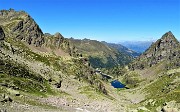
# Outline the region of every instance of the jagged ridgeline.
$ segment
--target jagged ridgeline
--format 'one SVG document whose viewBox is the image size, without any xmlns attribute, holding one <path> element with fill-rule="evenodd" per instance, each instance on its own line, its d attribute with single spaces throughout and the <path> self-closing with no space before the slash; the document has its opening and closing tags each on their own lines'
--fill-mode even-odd
<svg viewBox="0 0 180 112">
<path fill-rule="evenodd" d="M 165 33 L 162 37 L 162 38 L 158 40 L 154 43 L 139 57 L 135 60 L 134 61 L 133 63 L 129 65 L 129 68 L 133 70 L 138 69 L 142 69 L 154 66 L 154 65 L 161 64 L 163 68 L 160 69 L 168 69 L 180 67 L 180 44 L 177 39 L 176 39 L 172 33 L 172 32 L 168 31 L 170 32 Z"/>
<path fill-rule="evenodd" d="M 44 34 L 32 17 L 23 11 L 16 11 L 11 9 L 9 10 L 1 10 L 0 13 L 0 78 L 1 76 L 0 83 L 0 88 L 6 90 L 7 88 L 16 89 L 20 91 L 31 93 L 44 94 L 51 94 L 55 91 L 52 87 L 60 88 L 64 84 L 73 80 L 76 80 L 80 82 L 83 82 L 89 85 L 89 86 L 102 93 L 107 94 L 107 92 L 102 82 L 99 78 L 94 75 L 93 69 L 89 65 L 88 59 L 84 58 L 81 54 L 77 53 L 77 49 L 69 43 L 68 39 L 64 38 L 59 32 L 53 35 L 46 33 Z M 74 78 L 67 78 L 71 76 Z"/>
<path fill-rule="evenodd" d="M 3 27 L 6 37 L 11 37 L 11 38 L 20 40 L 24 42 L 26 43 L 24 44 L 32 45 L 38 47 L 43 47 L 40 50 L 43 51 L 48 51 L 48 48 L 52 49 L 54 49 L 52 50 L 61 48 L 62 49 L 66 52 L 70 54 L 73 53 L 72 49 L 70 48 L 68 40 L 63 37 L 60 33 L 56 33 L 55 35 L 51 35 L 47 33 L 45 34 L 44 35 L 41 29 L 40 29 L 38 25 L 31 16 L 26 13 L 27 12 L 21 11 L 17 12 L 12 9 L 10 10 L 2 10 L 0 13 L 0 22 L 2 27 Z M 7 40 L 8 40 L 10 41 L 11 40 L 7 38 Z M 45 48 L 43 49 L 44 46 L 46 49 Z M 55 53 L 57 53 L 56 51 Z"/>
</svg>

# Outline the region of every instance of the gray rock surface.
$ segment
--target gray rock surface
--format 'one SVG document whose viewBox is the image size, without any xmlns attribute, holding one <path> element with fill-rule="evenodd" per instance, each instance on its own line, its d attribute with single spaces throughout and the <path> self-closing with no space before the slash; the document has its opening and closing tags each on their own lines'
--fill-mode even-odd
<svg viewBox="0 0 180 112">
<path fill-rule="evenodd" d="M 64 38 L 58 31 L 54 36 L 54 45 L 57 47 L 59 47 L 62 42 L 63 42 Z"/>
<path fill-rule="evenodd" d="M 22 11 L 15 11 L 12 9 L 8 10 L 1 10 L 0 13 L 0 25 L 2 25 L 5 29 L 6 27 L 6 33 L 7 33 L 9 37 L 13 37 L 17 38 L 21 40 L 25 40 L 29 45 L 34 45 L 38 47 L 42 45 L 44 43 L 44 39 L 43 35 L 44 35 L 42 31 L 31 16 L 29 16 L 26 12 Z"/>
<path fill-rule="evenodd" d="M 159 63 L 165 60 L 170 61 L 171 67 L 180 66 L 179 64 L 180 60 L 180 44 L 176 38 L 174 36 L 170 30 L 169 32 L 165 33 L 162 37 L 162 38 L 158 40 L 150 46 L 151 47 L 139 57 L 137 58 L 135 62 L 130 65 L 129 68 L 134 69 L 143 69 L 149 67 L 150 67 Z"/>
</svg>

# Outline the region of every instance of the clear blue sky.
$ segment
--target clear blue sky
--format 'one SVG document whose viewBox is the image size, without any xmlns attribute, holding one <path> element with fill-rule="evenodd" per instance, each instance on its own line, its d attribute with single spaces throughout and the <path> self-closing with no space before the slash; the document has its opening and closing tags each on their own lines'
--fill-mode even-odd
<svg viewBox="0 0 180 112">
<path fill-rule="evenodd" d="M 110 42 L 117 42 L 123 40 L 144 40 L 157 39 L 161 37 L 164 33 L 168 31 L 172 31 L 175 36 L 180 40 L 180 0 L 0 0 L 0 9 L 7 9 L 12 8 L 16 10 L 24 10 L 30 14 L 40 26 L 44 33 L 47 32 L 53 34 L 59 32 L 66 37 L 81 38 L 87 38 L 99 40 L 104 40 Z"/>
</svg>

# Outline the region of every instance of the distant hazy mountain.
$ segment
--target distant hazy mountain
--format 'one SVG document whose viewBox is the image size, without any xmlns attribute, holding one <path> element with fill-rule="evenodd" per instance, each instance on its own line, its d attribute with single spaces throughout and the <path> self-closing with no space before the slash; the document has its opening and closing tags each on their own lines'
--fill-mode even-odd
<svg viewBox="0 0 180 112">
<path fill-rule="evenodd" d="M 150 47 L 150 45 L 154 42 L 152 41 L 125 41 L 123 42 L 119 42 L 119 43 L 128 48 L 140 53 L 143 53 L 146 49 Z"/>
<path fill-rule="evenodd" d="M 117 49 L 117 50 L 126 54 L 133 57 L 137 57 L 142 53 L 139 53 L 124 46 L 120 44 L 110 43 L 108 43 L 103 41 L 102 43 L 103 43 L 113 48 Z"/>
</svg>

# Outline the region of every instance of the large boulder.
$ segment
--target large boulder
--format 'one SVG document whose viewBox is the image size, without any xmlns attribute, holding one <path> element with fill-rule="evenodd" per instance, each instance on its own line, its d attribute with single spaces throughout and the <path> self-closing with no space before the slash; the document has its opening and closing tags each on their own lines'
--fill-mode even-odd
<svg viewBox="0 0 180 112">
<path fill-rule="evenodd" d="M 4 40 L 5 36 L 4 32 L 1 26 L 0 27 L 0 41 L 3 40 Z"/>
</svg>

